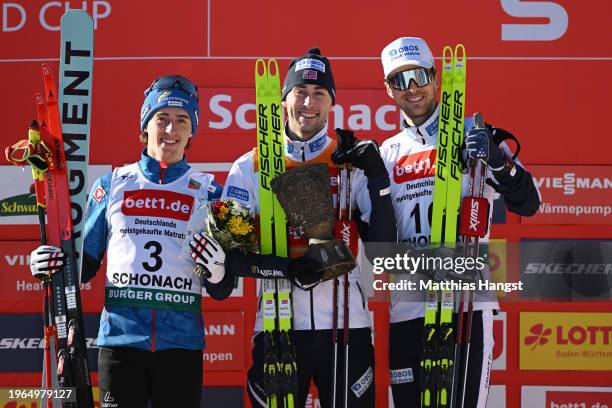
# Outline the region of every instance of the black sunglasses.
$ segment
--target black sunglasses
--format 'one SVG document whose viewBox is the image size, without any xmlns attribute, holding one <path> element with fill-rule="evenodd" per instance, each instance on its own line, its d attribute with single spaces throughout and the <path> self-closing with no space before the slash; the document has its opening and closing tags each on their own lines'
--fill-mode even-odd
<svg viewBox="0 0 612 408">
<path fill-rule="evenodd" d="M 194 97 L 199 101 L 199 96 L 197 87 L 188 79 L 182 76 L 178 75 L 169 75 L 157 79 L 153 82 L 149 88 L 145 92 L 145 97 L 154 90 L 158 90 L 169 89 L 177 87 L 189 95 L 189 96 Z"/>
<path fill-rule="evenodd" d="M 415 82 L 418 87 L 423 87 L 432 83 L 433 78 L 429 70 L 421 67 L 418 68 L 399 72 L 387 78 L 387 82 L 396 90 L 405 91 L 409 89 L 411 80 Z"/>
</svg>

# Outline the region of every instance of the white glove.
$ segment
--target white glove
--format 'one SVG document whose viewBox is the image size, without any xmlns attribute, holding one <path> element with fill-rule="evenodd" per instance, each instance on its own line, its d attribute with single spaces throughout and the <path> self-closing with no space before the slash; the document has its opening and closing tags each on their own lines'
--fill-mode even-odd
<svg viewBox="0 0 612 408">
<path fill-rule="evenodd" d="M 41 245 L 30 253 L 30 269 L 33 276 L 39 279 L 43 279 L 43 278 L 59 271 L 62 267 L 64 263 L 65 255 L 60 248 L 48 245 Z"/>
<path fill-rule="evenodd" d="M 219 243 L 212 237 L 203 233 L 201 234 L 195 234 L 192 241 L 190 243 L 190 253 L 196 264 L 201 265 L 208 273 L 203 277 L 213 284 L 219 283 L 223 278 L 225 274 L 225 254 Z M 196 265 L 196 273 L 199 268 Z"/>
</svg>

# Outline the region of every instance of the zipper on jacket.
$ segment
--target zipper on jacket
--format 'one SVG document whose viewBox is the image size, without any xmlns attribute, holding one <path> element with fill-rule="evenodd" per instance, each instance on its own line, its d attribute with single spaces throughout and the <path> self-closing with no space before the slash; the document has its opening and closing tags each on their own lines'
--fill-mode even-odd
<svg viewBox="0 0 612 408">
<path fill-rule="evenodd" d="M 313 297 L 314 287 L 311 291 L 310 289 L 310 310 L 311 326 L 311 330 L 315 330 L 314 308 L 313 305 L 314 304 Z"/>
<path fill-rule="evenodd" d="M 156 318 L 156 313 L 155 309 L 152 309 L 152 334 L 151 338 L 152 342 L 151 351 L 154 352 L 155 352 L 155 336 L 156 326 L 155 322 Z"/>
<path fill-rule="evenodd" d="M 422 144 L 424 145 L 426 144 L 425 139 L 425 138 L 420 131 L 418 127 L 417 126 L 416 131 L 417 135 L 419 135 L 421 139 Z"/>
<path fill-rule="evenodd" d="M 159 184 L 163 184 L 163 180 L 165 175 L 165 172 L 168 167 L 168 164 L 162 161 L 160 161 L 160 167 L 159 180 Z"/>
</svg>

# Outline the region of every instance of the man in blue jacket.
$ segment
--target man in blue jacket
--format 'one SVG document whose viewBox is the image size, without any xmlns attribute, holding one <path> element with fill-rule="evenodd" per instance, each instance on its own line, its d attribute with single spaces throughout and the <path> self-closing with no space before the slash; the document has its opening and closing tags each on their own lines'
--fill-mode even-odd
<svg viewBox="0 0 612 408">
<path fill-rule="evenodd" d="M 222 188 L 214 182 L 212 175 L 193 171 L 185 159 L 185 152 L 197 129 L 199 112 L 197 87 L 188 79 L 178 75 L 169 75 L 158 79 L 146 90 L 141 112 L 141 140 L 145 147 L 138 162 L 114 170 L 96 180 L 89 197 L 85 221 L 82 281 L 88 281 L 97 273 L 105 253 L 107 257 L 105 301 L 97 342 L 99 347 L 99 380 L 101 407 L 146 407 L 149 399 L 154 407 L 200 407 L 204 338 L 204 328 L 201 310 L 202 285 L 213 298 L 222 299 L 231 294 L 233 279 L 222 270 L 201 281 L 193 272 L 194 260 L 179 257 L 191 211 L 200 201 L 218 198 Z M 62 267 L 64 255 L 58 247 L 42 246 L 31 253 L 31 272 L 37 276 L 53 273 Z"/>
</svg>

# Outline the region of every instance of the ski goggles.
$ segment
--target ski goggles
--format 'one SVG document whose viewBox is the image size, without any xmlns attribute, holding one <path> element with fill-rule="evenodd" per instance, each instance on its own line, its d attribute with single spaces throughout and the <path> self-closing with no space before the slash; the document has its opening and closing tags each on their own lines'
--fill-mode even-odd
<svg viewBox="0 0 612 408">
<path fill-rule="evenodd" d="M 387 83 L 392 87 L 397 90 L 404 91 L 408 90 L 410 86 L 410 81 L 413 80 L 418 87 L 423 87 L 432 83 L 433 78 L 429 71 L 425 68 L 419 67 L 419 68 L 403 71 L 397 73 L 392 75 L 386 79 Z"/>
<path fill-rule="evenodd" d="M 16 165 L 25 165 L 26 162 L 37 170 L 43 172 L 47 171 L 49 169 L 49 165 L 43 156 L 46 155 L 51 156 L 51 151 L 41 140 L 35 145 L 28 140 L 23 140 L 5 149 L 5 155 L 8 161 Z"/>
<path fill-rule="evenodd" d="M 197 100 L 199 100 L 199 96 L 197 87 L 188 79 L 179 75 L 169 75 L 157 79 L 153 82 L 149 88 L 144 92 L 145 98 L 148 94 L 154 90 L 158 90 L 171 89 L 176 87 L 180 89 L 186 93 L 191 97 L 193 97 Z"/>
</svg>

